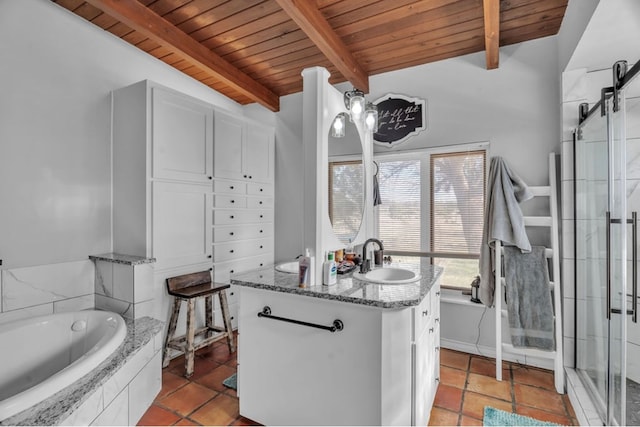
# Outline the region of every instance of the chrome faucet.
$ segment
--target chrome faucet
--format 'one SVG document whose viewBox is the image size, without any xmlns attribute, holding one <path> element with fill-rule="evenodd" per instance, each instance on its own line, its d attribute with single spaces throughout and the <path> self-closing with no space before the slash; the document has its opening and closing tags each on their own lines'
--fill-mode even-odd
<svg viewBox="0 0 640 427">
<path fill-rule="evenodd" d="M 369 243 L 376 243 L 381 251 L 384 250 L 382 242 L 379 240 L 374 238 L 370 238 L 364 243 L 363 248 L 362 258 L 362 262 L 360 266 L 360 273 L 368 273 L 371 269 L 371 260 L 367 258 L 367 247 Z"/>
</svg>

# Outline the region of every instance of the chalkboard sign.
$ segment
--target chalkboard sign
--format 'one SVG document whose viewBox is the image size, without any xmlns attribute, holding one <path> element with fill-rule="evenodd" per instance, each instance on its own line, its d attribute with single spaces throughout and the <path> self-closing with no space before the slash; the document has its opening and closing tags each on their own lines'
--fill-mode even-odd
<svg viewBox="0 0 640 427">
<path fill-rule="evenodd" d="M 397 94 L 387 94 L 374 102 L 378 109 L 378 130 L 374 134 L 374 143 L 388 147 L 392 147 L 406 141 L 412 136 L 426 129 L 426 101 Z"/>
</svg>

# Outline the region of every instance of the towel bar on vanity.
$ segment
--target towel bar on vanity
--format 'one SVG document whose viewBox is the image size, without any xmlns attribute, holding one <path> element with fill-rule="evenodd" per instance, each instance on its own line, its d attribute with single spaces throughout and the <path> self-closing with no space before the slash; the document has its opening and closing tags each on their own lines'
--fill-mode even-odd
<svg viewBox="0 0 640 427">
<path fill-rule="evenodd" d="M 269 306 L 265 306 L 262 311 L 257 314 L 258 317 L 262 317 L 296 324 L 302 325 L 325 330 L 332 332 L 340 331 L 344 329 L 344 325 L 342 321 L 338 319 L 334 320 L 332 326 L 328 326 L 287 318 L 271 315 L 271 310 Z"/>
</svg>

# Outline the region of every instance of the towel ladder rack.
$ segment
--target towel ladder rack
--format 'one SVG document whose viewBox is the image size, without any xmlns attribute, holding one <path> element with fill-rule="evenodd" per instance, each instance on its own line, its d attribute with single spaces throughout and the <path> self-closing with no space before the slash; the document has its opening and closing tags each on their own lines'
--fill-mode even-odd
<svg viewBox="0 0 640 427">
<path fill-rule="evenodd" d="M 495 294 L 494 298 L 496 322 L 496 377 L 497 381 L 502 381 L 502 368 L 503 352 L 516 356 L 526 356 L 542 359 L 549 359 L 553 361 L 554 379 L 555 388 L 558 393 L 565 394 L 565 383 L 563 353 L 562 300 L 559 254 L 558 199 L 557 195 L 558 189 L 556 179 L 556 153 L 549 153 L 549 186 L 529 187 L 535 197 L 549 197 L 549 216 L 531 217 L 525 217 L 525 227 L 549 227 L 551 246 L 544 251 L 547 259 L 551 259 L 551 274 L 550 289 L 553 293 L 555 351 L 546 351 L 530 348 L 517 348 L 510 344 L 502 343 L 502 318 L 506 316 L 506 311 L 501 307 L 504 302 L 505 280 L 502 274 L 502 261 L 503 249 L 500 241 L 496 241 L 495 248 Z"/>
</svg>

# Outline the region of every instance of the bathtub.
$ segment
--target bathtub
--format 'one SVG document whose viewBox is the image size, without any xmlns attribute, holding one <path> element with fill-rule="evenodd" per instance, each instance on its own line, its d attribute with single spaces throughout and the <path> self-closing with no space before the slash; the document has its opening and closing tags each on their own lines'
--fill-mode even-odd
<svg viewBox="0 0 640 427">
<path fill-rule="evenodd" d="M 104 311 L 89 310 L 56 314 L 12 322 L 0 326 L 0 414 L 1 421 L 38 403 L 73 383 L 95 368 L 118 348 L 126 336 L 126 324 L 120 315 Z"/>
</svg>

